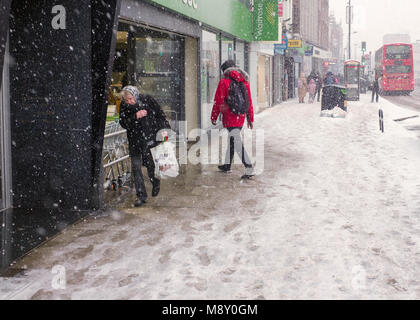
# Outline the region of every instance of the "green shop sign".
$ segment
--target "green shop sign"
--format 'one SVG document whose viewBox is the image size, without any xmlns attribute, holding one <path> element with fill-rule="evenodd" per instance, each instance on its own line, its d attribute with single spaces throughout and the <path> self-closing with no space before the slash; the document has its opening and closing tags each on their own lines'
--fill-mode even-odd
<svg viewBox="0 0 420 320">
<path fill-rule="evenodd" d="M 252 13 L 249 8 L 239 1 L 237 0 L 146 0 L 149 2 L 154 3 L 174 11 L 183 15 L 230 34 L 238 38 L 248 41 L 252 41 Z"/>
<path fill-rule="evenodd" d="M 254 15 L 253 19 L 254 29 L 254 41 L 278 41 L 278 0 L 254 0 Z"/>
</svg>

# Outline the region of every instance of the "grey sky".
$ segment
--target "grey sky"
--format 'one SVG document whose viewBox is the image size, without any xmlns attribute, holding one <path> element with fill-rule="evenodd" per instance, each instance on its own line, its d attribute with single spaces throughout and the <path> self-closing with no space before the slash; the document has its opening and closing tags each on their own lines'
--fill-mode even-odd
<svg viewBox="0 0 420 320">
<path fill-rule="evenodd" d="M 410 34 L 412 42 L 420 39 L 420 0 L 351 0 L 354 7 L 354 22 L 352 25 L 352 32 L 357 30 L 357 34 L 352 34 L 352 58 L 360 58 L 362 41 L 367 41 L 367 51 L 375 52 L 382 44 L 382 39 L 384 34 L 395 33 L 406 33 Z M 349 0 L 330 0 L 330 13 L 334 13 L 338 21 L 342 21 L 344 32 L 344 47 L 347 48 L 348 38 L 348 26 L 346 23 L 346 7 Z M 355 46 L 357 51 L 357 57 L 354 57 L 355 51 Z"/>
</svg>

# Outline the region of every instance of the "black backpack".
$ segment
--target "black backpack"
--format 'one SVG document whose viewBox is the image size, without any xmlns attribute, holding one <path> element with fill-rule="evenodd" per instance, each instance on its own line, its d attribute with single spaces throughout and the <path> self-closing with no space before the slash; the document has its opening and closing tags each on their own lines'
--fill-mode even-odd
<svg viewBox="0 0 420 320">
<path fill-rule="evenodd" d="M 239 115 L 248 114 L 249 106 L 249 101 L 247 88 L 243 82 L 239 82 L 234 79 L 230 77 L 231 81 L 229 87 L 227 100 L 227 104 L 233 114 Z"/>
</svg>

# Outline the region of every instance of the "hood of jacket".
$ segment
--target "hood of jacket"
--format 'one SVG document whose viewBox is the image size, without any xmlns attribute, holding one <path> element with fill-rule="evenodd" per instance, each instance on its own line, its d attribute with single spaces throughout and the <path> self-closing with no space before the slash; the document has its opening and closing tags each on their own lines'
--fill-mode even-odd
<svg viewBox="0 0 420 320">
<path fill-rule="evenodd" d="M 125 91 L 131 94 L 134 98 L 137 104 L 138 103 L 140 102 L 140 95 L 139 91 L 136 87 L 132 86 L 126 86 L 121 90 L 122 92 Z"/>
<path fill-rule="evenodd" d="M 233 67 L 225 70 L 224 75 L 226 77 L 230 77 L 234 79 L 235 81 L 240 82 L 247 81 L 247 83 L 249 79 L 249 75 L 244 71 L 237 67 Z"/>
</svg>

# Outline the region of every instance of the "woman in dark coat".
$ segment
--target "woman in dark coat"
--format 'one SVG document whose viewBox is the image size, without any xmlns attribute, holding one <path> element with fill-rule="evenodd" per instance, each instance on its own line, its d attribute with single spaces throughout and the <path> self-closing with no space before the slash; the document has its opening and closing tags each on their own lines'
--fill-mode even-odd
<svg viewBox="0 0 420 320">
<path fill-rule="evenodd" d="M 134 205 L 138 207 L 146 203 L 147 194 L 141 169 L 143 164 L 147 169 L 150 180 L 153 183 L 152 196 L 157 196 L 160 189 L 160 180 L 154 176 L 155 167 L 152 155 L 150 149 L 154 147 L 168 135 L 166 130 L 171 128 L 159 104 L 151 96 L 145 95 L 141 95 L 136 87 L 131 86 L 127 86 L 122 89 L 123 101 L 120 108 L 120 125 L 127 130 L 127 135 L 129 146 L 129 152 L 132 164 L 132 170 L 136 191 L 137 199 Z"/>
</svg>

